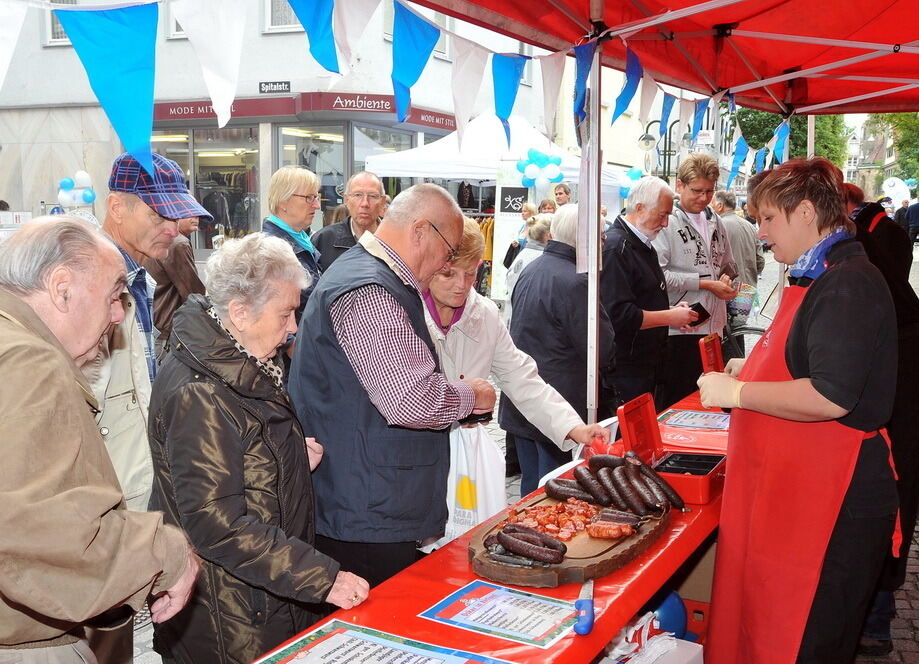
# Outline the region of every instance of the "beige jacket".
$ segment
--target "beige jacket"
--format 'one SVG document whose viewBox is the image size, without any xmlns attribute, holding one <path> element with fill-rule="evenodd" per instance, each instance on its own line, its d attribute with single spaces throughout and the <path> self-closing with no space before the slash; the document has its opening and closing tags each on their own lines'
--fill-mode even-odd
<svg viewBox="0 0 919 664">
<path fill-rule="evenodd" d="M 182 531 L 163 524 L 161 513 L 136 513 L 125 510 L 121 490 L 92 414 L 97 404 L 83 375 L 61 345 L 28 305 L 11 293 L 0 288 L 0 411 L 0 536 L 0 647 L 43 647 L 75 641 L 93 617 L 104 627 L 109 621 L 104 611 L 126 605 L 137 611 L 149 594 L 174 586 L 185 567 L 188 543 Z"/>
<path fill-rule="evenodd" d="M 126 289 L 121 296 L 125 311 L 124 319 L 103 342 L 97 357 L 81 369 L 91 385 L 100 410 L 96 417 L 99 432 L 102 436 L 123 491 L 128 509 L 136 511 L 146 511 L 152 491 L 153 469 L 147 433 L 147 426 L 151 387 L 145 355 L 144 343 L 136 322 L 136 303 Z"/>
</svg>

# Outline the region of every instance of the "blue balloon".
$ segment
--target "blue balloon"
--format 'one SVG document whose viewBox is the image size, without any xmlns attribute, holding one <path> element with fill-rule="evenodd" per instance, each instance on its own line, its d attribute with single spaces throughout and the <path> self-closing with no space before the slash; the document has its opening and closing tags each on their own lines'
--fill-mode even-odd
<svg viewBox="0 0 919 664">
<path fill-rule="evenodd" d="M 85 203 L 89 204 L 93 203 L 96 198 L 96 194 L 92 188 L 85 188 L 82 193 L 82 199 Z"/>
<path fill-rule="evenodd" d="M 564 178 L 564 174 L 562 173 L 558 173 L 560 174 L 555 177 L 550 179 L 549 181 L 553 183 L 563 182 Z"/>
<path fill-rule="evenodd" d="M 59 185 L 59 189 L 66 191 L 72 190 L 75 184 L 72 178 L 67 177 L 60 180 Z"/>
<path fill-rule="evenodd" d="M 521 182 L 522 186 L 529 188 L 529 187 L 533 187 L 535 184 L 535 179 L 527 177 L 522 177 Z"/>
<path fill-rule="evenodd" d="M 558 156 L 553 156 L 549 157 L 549 163 L 552 164 L 561 165 L 562 161 L 562 157 Z"/>
<path fill-rule="evenodd" d="M 628 198 L 629 193 L 630 191 L 630 187 L 626 186 L 621 186 L 620 188 L 619 195 L 620 193 L 620 198 L 624 199 Z"/>
<path fill-rule="evenodd" d="M 529 163 L 527 160 L 518 160 L 516 164 L 516 167 L 518 171 L 522 173 L 525 171 L 526 167 Z"/>
<path fill-rule="evenodd" d="M 909 178 L 904 181 L 907 186 L 911 189 L 916 188 L 918 183 L 916 178 Z"/>
<path fill-rule="evenodd" d="M 528 150 L 528 156 L 530 161 L 535 164 L 541 168 L 543 168 L 549 164 L 549 155 L 546 154 L 538 150 L 532 148 Z"/>
<path fill-rule="evenodd" d="M 642 170 L 636 167 L 632 167 L 625 173 L 632 181 L 637 180 L 641 178 L 643 174 Z"/>
<path fill-rule="evenodd" d="M 686 608 L 679 594 L 675 592 L 671 592 L 654 611 L 660 627 L 660 629 L 673 633 L 676 638 L 681 639 L 685 636 L 687 625 L 687 613 Z"/>
</svg>

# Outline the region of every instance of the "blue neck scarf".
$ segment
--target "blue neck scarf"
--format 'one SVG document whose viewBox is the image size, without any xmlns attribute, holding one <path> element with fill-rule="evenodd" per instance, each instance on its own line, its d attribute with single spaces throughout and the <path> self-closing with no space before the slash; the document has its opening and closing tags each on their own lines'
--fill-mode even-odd
<svg viewBox="0 0 919 664">
<path fill-rule="evenodd" d="M 274 215 L 270 215 L 266 218 L 286 233 L 300 246 L 312 254 L 315 259 L 317 251 L 305 230 L 301 231 L 295 231 L 281 219 Z"/>
<path fill-rule="evenodd" d="M 838 242 L 855 237 L 843 227 L 838 227 L 820 240 L 813 246 L 802 254 L 790 269 L 790 277 L 798 279 L 807 278 L 815 280 L 827 270 L 826 256 L 831 248 Z"/>
</svg>

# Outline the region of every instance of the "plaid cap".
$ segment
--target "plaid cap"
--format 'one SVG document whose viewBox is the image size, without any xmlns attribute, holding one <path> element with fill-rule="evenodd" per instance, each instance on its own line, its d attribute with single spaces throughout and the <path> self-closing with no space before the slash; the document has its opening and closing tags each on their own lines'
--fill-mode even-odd
<svg viewBox="0 0 919 664">
<path fill-rule="evenodd" d="M 152 154 L 154 169 L 154 177 L 150 175 L 132 155 L 125 153 L 115 159 L 109 181 L 109 190 L 134 194 L 162 217 L 173 220 L 192 217 L 205 217 L 213 221 L 213 216 L 190 194 L 185 183 L 185 174 L 177 163 L 156 153 Z"/>
</svg>

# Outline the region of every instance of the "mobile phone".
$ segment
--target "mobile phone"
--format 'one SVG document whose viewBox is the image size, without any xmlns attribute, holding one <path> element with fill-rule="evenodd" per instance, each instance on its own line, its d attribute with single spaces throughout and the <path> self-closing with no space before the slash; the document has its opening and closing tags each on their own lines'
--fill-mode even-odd
<svg viewBox="0 0 919 664">
<path fill-rule="evenodd" d="M 472 413 L 458 420 L 458 424 L 464 424 L 483 423 L 491 421 L 493 415 L 493 411 L 489 411 L 482 413 Z"/>
<path fill-rule="evenodd" d="M 710 318 L 710 314 L 701 303 L 697 302 L 692 304 L 689 308 L 698 314 L 698 318 L 695 322 L 690 322 L 688 326 L 695 327 L 702 324 Z"/>
<path fill-rule="evenodd" d="M 720 272 L 719 277 L 726 275 L 732 280 L 738 277 L 738 272 L 735 264 L 731 262 L 727 262 L 722 268 Z"/>
</svg>

